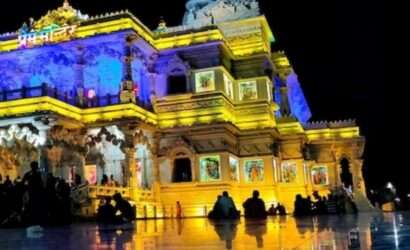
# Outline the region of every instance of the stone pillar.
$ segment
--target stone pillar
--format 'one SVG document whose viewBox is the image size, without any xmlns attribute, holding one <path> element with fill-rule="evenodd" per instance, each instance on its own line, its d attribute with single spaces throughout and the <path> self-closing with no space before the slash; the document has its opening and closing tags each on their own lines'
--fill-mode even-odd
<svg viewBox="0 0 410 250">
<path fill-rule="evenodd" d="M 159 133 L 156 133 L 154 136 L 153 144 L 151 148 L 152 161 L 153 171 L 153 184 L 152 189 L 154 192 L 154 199 L 157 201 L 161 200 L 160 199 L 160 175 L 159 164 L 158 155 L 160 144 L 160 138 L 161 138 Z"/>
<path fill-rule="evenodd" d="M 84 107 L 85 105 L 86 99 L 85 95 L 86 95 L 85 91 L 84 80 L 84 72 L 85 64 L 84 53 L 84 49 L 82 46 L 78 46 L 75 51 L 76 57 L 76 64 L 74 65 L 75 73 L 75 85 L 74 94 L 76 98 L 76 104 L 80 106 L 80 107 Z"/>
<path fill-rule="evenodd" d="M 138 198 L 138 189 L 139 189 L 137 181 L 137 172 L 135 155 L 136 149 L 135 147 L 127 147 L 125 148 L 124 149 L 126 162 L 125 167 L 127 167 L 129 171 L 128 172 L 128 186 L 130 190 L 130 195 L 132 199 L 132 200 L 136 201 Z"/>
<path fill-rule="evenodd" d="M 280 107 L 280 111 L 283 117 L 284 116 L 290 116 L 291 114 L 290 105 L 288 96 L 288 92 L 287 81 L 285 78 L 281 78 L 280 91 L 281 100 Z"/>
<path fill-rule="evenodd" d="M 38 159 L 39 167 L 40 171 L 44 173 L 45 174 L 49 173 L 50 169 L 49 168 L 48 159 L 46 149 L 47 151 L 46 145 L 48 134 L 49 129 L 54 125 L 50 124 L 44 124 L 46 123 L 41 121 L 37 121 L 32 123 L 35 128 L 39 131 L 39 139 L 36 143 L 38 148 Z M 49 123 L 49 121 L 46 122 Z"/>
<path fill-rule="evenodd" d="M 128 35 L 126 38 L 126 44 L 124 53 L 123 66 L 124 71 L 123 73 L 123 77 L 121 89 L 120 94 L 120 102 L 123 103 L 137 103 L 134 90 L 134 83 L 132 73 L 132 66 L 133 58 L 132 49 L 132 45 L 137 38 L 136 36 L 132 35 Z"/>
</svg>

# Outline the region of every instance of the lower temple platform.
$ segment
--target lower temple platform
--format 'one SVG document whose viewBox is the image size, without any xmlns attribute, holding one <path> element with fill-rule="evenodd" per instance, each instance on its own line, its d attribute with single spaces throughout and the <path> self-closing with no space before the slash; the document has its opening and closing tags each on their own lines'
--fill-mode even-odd
<svg viewBox="0 0 410 250">
<path fill-rule="evenodd" d="M 180 250 L 197 249 L 215 250 L 220 249 L 316 249 L 349 249 L 349 233 L 353 230 L 358 228 L 360 247 L 351 249 L 410 249 L 410 213 L 362 213 L 357 216 L 347 215 L 342 217 L 332 216 L 306 217 L 299 219 L 290 216 L 269 218 L 265 221 L 245 221 L 242 217 L 241 221 L 222 221 L 215 223 L 203 218 L 152 220 L 140 220 L 132 224 L 120 226 L 100 226 L 90 223 L 79 224 L 58 228 L 47 228 L 41 233 L 28 235 L 25 229 L 18 229 L 0 230 L 0 249 L 28 249 L 32 250 L 41 249 L 61 249 L 61 245 L 66 249 L 142 249 L 146 250 L 161 249 L 176 249 Z"/>
</svg>

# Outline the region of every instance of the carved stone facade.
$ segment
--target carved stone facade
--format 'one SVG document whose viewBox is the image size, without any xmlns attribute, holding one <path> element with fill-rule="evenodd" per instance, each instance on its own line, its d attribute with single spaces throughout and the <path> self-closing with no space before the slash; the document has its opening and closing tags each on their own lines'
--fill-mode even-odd
<svg viewBox="0 0 410 250">
<path fill-rule="evenodd" d="M 274 37 L 265 17 L 259 15 L 258 3 L 253 0 L 224 1 L 220 0 L 192 0 L 187 3 L 186 27 L 169 28 L 162 24 L 160 33 L 151 32 L 128 12 L 110 14 L 81 21 L 71 16 L 77 13 L 67 4 L 38 21 L 43 24 L 67 12 L 67 23 L 82 27 L 74 32 L 78 39 L 61 43 L 50 41 L 48 46 L 37 45 L 28 50 L 12 44 L 13 34 L 0 38 L 0 103 L 0 175 L 22 176 L 28 168 L 30 161 L 38 160 L 43 173 L 51 172 L 73 183 L 79 176 L 89 189 L 94 202 L 90 209 L 95 209 L 97 198 L 119 192 L 137 204 L 137 214 L 147 217 L 174 216 L 176 202 L 181 202 L 186 216 L 201 216 L 210 211 L 217 196 L 223 191 L 228 191 L 238 206 L 257 188 L 267 205 L 281 201 L 291 212 L 296 194 L 307 196 L 316 190 L 324 195 L 336 188 L 352 189 L 361 210 L 365 210 L 365 188 L 362 172 L 362 157 L 365 141 L 354 121 L 307 123 L 311 114 L 296 74 L 284 52 L 272 52 L 271 47 Z M 110 185 L 101 185 L 102 179 Z"/>
</svg>

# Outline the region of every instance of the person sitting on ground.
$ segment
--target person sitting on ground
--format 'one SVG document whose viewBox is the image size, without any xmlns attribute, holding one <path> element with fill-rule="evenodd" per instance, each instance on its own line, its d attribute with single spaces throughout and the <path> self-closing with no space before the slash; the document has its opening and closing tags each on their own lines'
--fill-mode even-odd
<svg viewBox="0 0 410 250">
<path fill-rule="evenodd" d="M 115 213 L 120 212 L 120 215 L 116 218 L 120 220 L 118 221 L 129 222 L 135 219 L 135 213 L 132 206 L 131 205 L 128 201 L 122 198 L 121 194 L 117 193 L 113 196 L 113 198 L 116 204 L 115 207 Z"/>
<path fill-rule="evenodd" d="M 99 206 L 97 213 L 97 218 L 98 222 L 109 224 L 114 223 L 116 218 L 115 217 L 115 209 L 113 205 L 111 203 L 112 198 L 110 197 L 105 197 L 105 202 Z"/>
<path fill-rule="evenodd" d="M 222 210 L 220 201 L 222 197 L 222 195 L 218 195 L 217 197 L 217 201 L 214 204 L 212 211 L 208 214 L 208 218 L 213 219 L 218 219 L 222 218 Z"/>
<path fill-rule="evenodd" d="M 253 194 L 252 198 L 247 199 L 243 204 L 245 214 L 245 218 L 258 218 L 263 219 L 267 217 L 265 206 L 263 200 L 259 198 L 259 191 L 255 190 L 254 192 L 253 190 Z"/>
<path fill-rule="evenodd" d="M 217 199 L 217 200 L 214 205 L 213 210 L 209 213 L 208 217 L 211 219 L 235 219 L 239 217 L 239 211 L 237 210 L 235 205 L 231 197 L 230 198 L 228 192 L 224 191 L 222 197 L 220 194 Z"/>
<path fill-rule="evenodd" d="M 281 215 L 285 215 L 287 214 L 286 209 L 281 203 L 278 203 L 277 207 L 275 208 L 278 214 Z"/>
<path fill-rule="evenodd" d="M 235 219 L 239 217 L 239 212 L 236 208 L 235 204 L 233 200 L 229 195 L 227 191 L 224 191 L 220 200 L 221 210 L 222 214 L 222 218 L 227 219 Z"/>
<path fill-rule="evenodd" d="M 277 212 L 275 207 L 273 203 L 269 209 L 268 208 L 267 215 L 272 216 L 272 215 L 276 215 L 276 211 Z"/>
</svg>

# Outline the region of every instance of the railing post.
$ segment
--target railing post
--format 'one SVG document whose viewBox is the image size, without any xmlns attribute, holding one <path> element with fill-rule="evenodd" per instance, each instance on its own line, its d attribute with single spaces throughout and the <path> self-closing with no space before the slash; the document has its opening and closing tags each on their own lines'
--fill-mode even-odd
<svg viewBox="0 0 410 250">
<path fill-rule="evenodd" d="M 41 88 L 41 96 L 47 96 L 47 84 L 46 83 L 42 83 Z"/>
<path fill-rule="evenodd" d="M 7 90 L 4 86 L 2 89 L 2 99 L 3 101 L 7 101 Z"/>
<path fill-rule="evenodd" d="M 107 97 L 107 105 L 111 105 L 111 96 L 108 92 Z"/>
<path fill-rule="evenodd" d="M 53 97 L 56 99 L 58 99 L 57 87 L 54 87 L 53 90 L 54 94 L 53 92 Z"/>
<path fill-rule="evenodd" d="M 144 205 L 143 209 L 144 215 L 144 219 L 147 219 L 148 215 L 147 210 L 147 205 Z"/>
<path fill-rule="evenodd" d="M 26 98 L 27 96 L 27 90 L 26 86 L 23 86 L 21 89 L 21 98 Z"/>
</svg>

